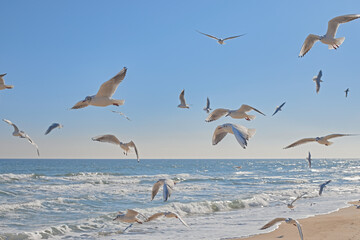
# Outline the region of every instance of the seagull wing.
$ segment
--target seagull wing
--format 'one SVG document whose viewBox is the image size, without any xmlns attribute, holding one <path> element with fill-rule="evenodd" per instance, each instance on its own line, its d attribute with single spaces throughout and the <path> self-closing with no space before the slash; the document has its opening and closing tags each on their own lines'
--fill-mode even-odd
<svg viewBox="0 0 360 240">
<path fill-rule="evenodd" d="M 216 120 L 220 118 L 228 113 L 229 113 L 230 110 L 228 109 L 227 109 L 220 108 L 216 109 L 209 114 L 205 121 L 208 122 L 210 122 Z"/>
<path fill-rule="evenodd" d="M 222 126 L 219 126 L 215 129 L 212 140 L 212 144 L 215 145 L 221 141 L 227 134 L 227 133 Z"/>
<path fill-rule="evenodd" d="M 135 217 L 140 214 L 140 215 L 144 216 L 143 215 L 136 211 L 131 209 L 127 209 L 126 216 L 131 218 L 134 217 Z"/>
<path fill-rule="evenodd" d="M 34 146 L 36 147 L 38 156 L 40 156 L 38 145 L 29 137 L 31 136 L 28 136 L 25 132 L 24 136 L 29 142 L 30 143 Z"/>
<path fill-rule="evenodd" d="M 161 186 L 164 185 L 165 181 L 164 179 L 161 179 L 159 180 L 153 185 L 152 190 L 152 194 L 151 199 L 152 201 L 158 192 Z"/>
<path fill-rule="evenodd" d="M 291 144 L 284 148 L 285 149 L 287 149 L 293 147 L 309 142 L 316 141 L 316 138 L 306 138 L 299 140 Z"/>
<path fill-rule="evenodd" d="M 129 147 L 133 147 L 135 151 L 138 163 L 139 162 L 140 162 L 138 151 L 134 142 L 132 141 L 131 141 L 125 145 L 128 145 Z"/>
<path fill-rule="evenodd" d="M 296 199 L 291 202 L 291 205 L 293 205 L 293 203 L 294 203 L 299 199 L 303 197 L 306 193 L 305 193 L 301 195 L 296 198 Z"/>
<path fill-rule="evenodd" d="M 90 104 L 88 103 L 90 102 L 82 100 L 80 101 L 74 105 L 71 109 L 78 109 L 86 107 Z"/>
<path fill-rule="evenodd" d="M 266 116 L 265 114 L 258 110 L 257 109 L 245 104 L 244 104 L 236 111 L 241 112 L 248 112 L 252 110 L 253 110 L 265 116 Z"/>
<path fill-rule="evenodd" d="M 319 39 L 320 41 L 320 36 L 312 34 L 309 34 L 305 40 L 300 51 L 299 56 L 299 57 L 303 57 L 312 47 Z"/>
<path fill-rule="evenodd" d="M 14 127 L 14 131 L 16 132 L 20 132 L 19 131 L 18 127 L 9 120 L 5 119 L 3 119 L 3 121 Z"/>
<path fill-rule="evenodd" d="M 200 32 L 199 33 L 214 39 L 219 40 L 219 39 L 211 35 L 203 33 L 199 31 L 196 32 Z"/>
<path fill-rule="evenodd" d="M 207 102 L 206 107 L 208 109 L 210 109 L 210 102 L 209 98 L 207 98 Z"/>
<path fill-rule="evenodd" d="M 322 137 L 327 140 L 333 138 L 347 136 L 353 136 L 356 134 L 333 134 L 329 135 Z"/>
<path fill-rule="evenodd" d="M 360 14 L 349 14 L 347 15 L 339 16 L 332 19 L 328 22 L 328 27 L 326 35 L 328 37 L 335 38 L 336 33 L 338 28 L 340 24 L 344 23 L 360 18 Z"/>
<path fill-rule="evenodd" d="M 112 97 L 112 96 L 115 92 L 118 86 L 123 80 L 125 77 L 127 70 L 127 69 L 125 66 L 120 72 L 111 79 L 105 82 L 101 85 L 99 90 L 97 94 L 95 95 L 98 97 Z"/>
<path fill-rule="evenodd" d="M 172 212 L 168 214 L 172 216 L 173 216 L 181 221 L 181 223 L 183 223 L 186 227 L 190 227 L 189 226 L 177 213 Z"/>
<path fill-rule="evenodd" d="M 49 127 L 45 133 L 45 135 L 46 135 L 51 132 L 54 128 L 58 127 L 60 125 L 57 123 L 53 123 L 53 124 L 49 126 Z"/>
<path fill-rule="evenodd" d="M 168 199 L 171 195 L 174 187 L 174 183 L 173 180 L 169 179 L 167 179 L 164 181 L 163 188 L 163 196 L 164 202 L 168 200 Z"/>
<path fill-rule="evenodd" d="M 248 136 L 244 136 L 243 132 L 238 130 L 238 129 L 233 126 L 232 125 L 232 129 L 233 133 L 235 136 L 239 144 L 245 149 L 247 145 L 247 142 L 246 137 Z"/>
<path fill-rule="evenodd" d="M 295 222 L 299 232 L 299 234 L 301 238 L 301 240 L 303 240 L 303 236 L 302 229 L 300 223 L 296 220 L 294 219 Z"/>
<path fill-rule="evenodd" d="M 266 229 L 272 226 L 281 221 L 283 221 L 287 218 L 276 218 L 272 220 L 266 224 L 261 228 L 259 229 L 262 230 Z"/>
<path fill-rule="evenodd" d="M 320 70 L 317 77 L 319 80 L 319 82 L 322 76 L 322 70 Z"/>
<path fill-rule="evenodd" d="M 246 34 L 243 34 L 239 35 L 225 38 L 224 37 L 223 41 L 236 38 L 240 37 L 245 35 Z"/>
<path fill-rule="evenodd" d="M 93 141 L 105 142 L 114 144 L 119 145 L 120 145 L 120 141 L 113 135 L 109 134 L 105 135 L 103 135 L 95 137 L 92 138 Z"/>
<path fill-rule="evenodd" d="M 320 195 L 322 195 L 323 189 L 324 191 L 325 186 L 331 182 L 331 180 L 328 180 L 328 181 L 320 185 L 319 194 Z"/>
<path fill-rule="evenodd" d="M 181 104 L 182 105 L 186 105 L 186 103 L 184 95 L 184 89 L 179 96 L 179 97 Z"/>
<path fill-rule="evenodd" d="M 1 74 L 0 77 L 0 85 L 4 85 L 5 83 L 3 77 L 4 76 L 7 74 L 5 73 L 6 74 Z"/>
<path fill-rule="evenodd" d="M 316 83 L 316 93 L 318 93 L 320 89 L 320 82 L 317 78 Z"/>
<path fill-rule="evenodd" d="M 148 222 L 156 219 L 160 217 L 165 215 L 165 213 L 163 212 L 158 212 L 160 213 L 156 213 L 151 216 L 148 218 L 147 218 L 146 222 Z"/>
</svg>

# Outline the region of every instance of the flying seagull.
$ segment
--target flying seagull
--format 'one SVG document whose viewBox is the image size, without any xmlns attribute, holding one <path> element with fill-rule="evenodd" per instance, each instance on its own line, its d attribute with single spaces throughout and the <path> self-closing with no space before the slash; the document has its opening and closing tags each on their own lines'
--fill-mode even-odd
<svg viewBox="0 0 360 240">
<path fill-rule="evenodd" d="M 180 108 L 189 108 L 189 105 L 187 105 L 185 100 L 184 93 L 185 90 L 182 90 L 181 95 L 180 93 L 179 98 L 181 103 L 177 106 Z"/>
<path fill-rule="evenodd" d="M 282 103 L 281 105 L 276 107 L 275 111 L 272 116 L 274 116 L 278 111 L 282 111 L 282 107 L 284 106 L 286 102 Z"/>
<path fill-rule="evenodd" d="M 308 160 L 309 168 L 311 168 L 311 159 L 312 161 L 311 156 L 310 150 L 308 153 L 308 157 L 306 157 L 307 162 Z"/>
<path fill-rule="evenodd" d="M 299 199 L 303 197 L 303 196 L 307 194 L 308 193 L 303 193 L 303 194 L 299 196 L 289 204 L 287 204 L 287 206 L 288 208 L 293 210 L 295 207 L 293 204 Z"/>
<path fill-rule="evenodd" d="M 239 109 L 235 110 L 226 109 L 220 108 L 216 109 L 208 115 L 208 116 L 205 121 L 208 122 L 210 122 L 218 119 L 222 117 L 223 116 L 229 116 L 236 119 L 240 119 L 244 118 L 249 121 L 255 119 L 256 116 L 254 115 L 249 115 L 245 113 L 253 110 L 265 116 L 265 114 L 258 110 L 257 109 L 245 104 L 243 104 Z"/>
<path fill-rule="evenodd" d="M 328 184 L 332 181 L 330 180 L 328 180 L 328 181 L 318 186 L 320 186 L 319 193 L 320 197 L 321 196 L 323 191 L 327 184 Z"/>
<path fill-rule="evenodd" d="M 202 109 L 208 113 L 211 112 L 209 111 L 213 109 L 210 108 L 210 101 L 208 97 L 207 99 L 207 103 L 205 108 Z"/>
<path fill-rule="evenodd" d="M 318 93 L 320 89 L 320 82 L 324 82 L 321 80 L 322 75 L 322 71 L 320 70 L 318 74 L 318 75 L 313 77 L 313 80 L 316 84 L 316 93 Z"/>
<path fill-rule="evenodd" d="M 348 93 L 350 91 L 348 87 L 344 92 L 345 92 L 345 96 L 347 99 Z"/>
<path fill-rule="evenodd" d="M 152 201 L 158 192 L 161 186 L 163 186 L 163 198 L 164 202 L 167 201 L 171 194 L 174 189 L 174 185 L 177 183 L 170 179 L 160 179 L 153 185 L 152 189 L 152 193 L 151 200 Z"/>
<path fill-rule="evenodd" d="M 128 228 L 132 227 L 133 223 L 136 223 L 134 222 L 141 224 L 144 222 L 138 218 L 136 217 L 139 216 L 140 216 L 144 218 L 146 222 L 147 218 L 145 216 L 138 212 L 134 210 L 128 209 L 127 209 L 126 213 L 120 212 L 118 212 L 118 215 L 112 220 L 114 221 L 118 221 L 126 223 L 132 223 L 127 227 L 125 228 L 124 233 Z"/>
<path fill-rule="evenodd" d="M 50 125 L 48 129 L 46 130 L 45 135 L 49 134 L 53 129 L 58 128 L 59 128 L 59 129 L 63 127 L 64 126 L 58 123 L 52 123 L 54 124 Z"/>
<path fill-rule="evenodd" d="M 6 74 L 6 73 L 4 74 L 0 74 L 0 90 L 9 89 L 15 88 L 14 87 L 13 85 L 5 85 L 5 82 L 3 78 Z"/>
<path fill-rule="evenodd" d="M 217 40 L 218 43 L 222 45 L 226 43 L 224 41 L 240 37 L 246 35 L 244 34 L 239 35 L 235 36 L 229 37 L 223 39 L 215 37 L 211 35 L 203 33 L 199 31 L 198 31 L 199 33 L 211 38 L 212 38 L 216 40 Z"/>
<path fill-rule="evenodd" d="M 138 163 L 140 162 L 138 151 L 134 142 L 132 141 L 125 143 L 120 142 L 114 135 L 108 134 L 107 135 L 103 135 L 95 137 L 92 138 L 93 141 L 105 142 L 114 144 L 118 145 L 124 150 L 124 154 L 127 155 L 130 150 L 130 147 L 134 148 L 136 155 Z"/>
<path fill-rule="evenodd" d="M 340 24 L 348 22 L 356 19 L 360 17 L 360 14 L 349 14 L 347 15 L 339 16 L 332 19 L 328 22 L 328 27 L 327 32 L 324 36 L 320 36 L 312 34 L 309 34 L 305 40 L 300 51 L 299 57 L 303 57 L 312 47 L 319 39 L 322 43 L 327 44 L 329 49 L 336 49 L 344 42 L 345 38 L 346 37 L 336 38 L 335 37 L 338 28 Z"/>
<path fill-rule="evenodd" d="M 328 146 L 334 143 L 327 140 L 338 137 L 349 136 L 353 136 L 357 134 L 331 134 L 326 136 L 321 137 L 311 138 L 305 138 L 297 141 L 285 147 L 284 149 L 287 149 L 293 147 L 310 142 L 317 142 L 320 144 L 322 144 Z"/>
<path fill-rule="evenodd" d="M 113 113 L 116 113 L 122 116 L 128 120 L 131 121 L 131 119 L 123 113 L 119 111 L 114 111 L 112 110 Z"/>
<path fill-rule="evenodd" d="M 187 223 L 176 213 L 172 212 L 158 212 L 160 213 L 156 213 L 149 217 L 145 222 L 148 222 L 156 219 L 162 216 L 166 217 L 167 218 L 176 218 L 180 220 L 182 224 L 183 223 L 186 227 L 189 227 Z"/>
<path fill-rule="evenodd" d="M 127 70 L 125 66 L 119 73 L 109 80 L 105 82 L 101 85 L 99 90 L 96 95 L 91 96 L 87 96 L 84 100 L 80 101 L 74 105 L 71 109 L 77 109 L 86 107 L 89 105 L 98 106 L 103 107 L 111 105 L 119 106 L 124 104 L 125 100 L 119 100 L 113 99 L 111 98 L 115 92 L 120 83 L 122 82 L 125 77 Z"/>
<path fill-rule="evenodd" d="M 234 134 L 239 144 L 245 149 L 247 145 L 247 141 L 252 137 L 255 135 L 256 129 L 249 129 L 243 126 L 229 123 L 227 123 L 217 127 L 214 132 L 212 140 L 212 144 L 215 145 L 221 141 L 227 134 L 228 133 Z"/>
<path fill-rule="evenodd" d="M 289 224 L 294 224 L 292 225 L 297 226 L 301 240 L 303 240 L 303 235 L 300 223 L 295 219 L 289 218 L 276 218 L 274 219 L 263 226 L 260 230 L 263 230 L 268 228 L 274 225 L 279 222 L 284 221 Z"/>
<path fill-rule="evenodd" d="M 14 133 L 13 131 L 12 135 L 15 136 L 22 138 L 26 138 L 32 145 L 36 147 L 38 156 L 40 156 L 39 150 L 37 145 L 24 131 L 20 131 L 17 126 L 10 121 L 11 120 L 3 119 L 3 121 L 14 127 Z"/>
</svg>

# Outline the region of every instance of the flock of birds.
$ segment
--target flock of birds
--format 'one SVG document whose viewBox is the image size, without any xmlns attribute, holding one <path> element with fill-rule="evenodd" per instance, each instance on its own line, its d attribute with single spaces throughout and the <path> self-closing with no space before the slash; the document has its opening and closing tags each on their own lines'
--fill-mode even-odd
<svg viewBox="0 0 360 240">
<path fill-rule="evenodd" d="M 90 106 L 106 107 L 110 105 L 119 106 L 124 104 L 126 100 L 111 99 L 120 84 L 126 76 L 127 69 L 125 66 L 121 71 L 112 78 L 101 85 L 98 91 L 95 95 L 88 96 L 83 100 L 76 103 L 71 109 L 78 109 Z M 300 51 L 299 57 L 303 57 L 313 46 L 318 41 L 328 45 L 328 49 L 337 49 L 344 41 L 345 37 L 335 38 L 336 33 L 340 24 L 345 23 L 360 18 L 360 14 L 349 14 L 332 18 L 328 23 L 328 28 L 326 34 L 322 36 L 309 34 L 305 40 Z M 254 136 L 257 131 L 237 124 L 226 123 L 216 127 L 212 139 L 212 144 L 216 145 L 229 133 L 234 135 L 239 144 L 245 149 L 250 138 Z M 209 98 L 207 98 L 206 106 L 203 110 L 209 114 L 205 121 L 208 122 L 216 121 L 222 117 L 230 117 L 234 119 L 244 119 L 248 121 L 254 120 L 257 116 L 248 114 L 248 112 L 253 111 L 265 116 L 261 111 L 251 106 L 244 104 L 238 109 L 234 110 L 223 108 L 219 108 L 211 111 Z M 169 218 L 178 218 L 185 226 L 190 227 L 186 223 L 177 213 L 171 212 L 161 212 L 148 217 L 134 210 L 128 209 L 126 213 L 121 212 L 116 216 L 115 220 L 127 223 L 131 223 L 124 231 L 136 223 L 140 224 L 154 220 L 162 216 Z M 134 149 L 138 162 L 140 161 L 137 147 L 133 141 L 126 143 L 121 142 L 116 136 L 109 134 L 91 138 L 95 141 L 109 143 L 117 145 L 124 150 L 124 154 L 128 154 L 130 147 Z M 356 134 L 331 134 L 323 137 L 307 138 L 301 139 L 285 147 L 284 149 L 291 148 L 305 143 L 314 142 L 328 146 L 333 143 L 328 140 L 337 137 L 352 136 Z M 153 185 L 151 200 L 153 200 L 161 187 L 163 187 L 163 198 L 166 202 L 171 194 L 176 183 L 170 179 L 161 179 Z M 9 120 L 5 119 L 2 120 L 14 128 L 13 136 L 27 139 L 29 143 L 36 147 L 37 154 L 40 155 L 38 146 L 25 132 L 20 130 L 16 125 Z M 301 239 L 303 239 L 301 226 L 297 220 L 289 218 L 276 218 L 265 225 L 260 229 L 266 229 L 281 221 L 297 226 Z M 222 45 L 228 40 L 237 38 L 245 35 L 245 34 L 224 38 L 218 38 L 209 34 L 203 33 L 198 31 L 199 33 L 215 40 Z M 190 108 L 185 99 L 185 90 L 182 90 L 179 97 L 180 101 L 179 108 Z M 316 84 L 316 94 L 320 89 L 322 71 L 320 70 L 317 76 L 313 76 L 313 80 Z M 6 85 L 4 79 L 5 74 L 0 74 L 0 90 L 7 89 L 12 89 L 14 85 Z M 45 132 L 46 135 L 56 128 L 61 128 L 64 126 L 58 123 L 52 123 Z M 285 104 L 285 102 L 277 106 L 272 116 L 281 111 Z M 295 202 L 307 193 L 304 193 L 287 205 L 292 210 Z M 320 185 L 319 195 L 321 195 L 325 187 L 331 180 Z M 311 154 L 309 151 L 307 159 L 311 169 Z M 121 112 L 111 111 L 124 116 L 127 120 L 131 119 Z M 345 97 L 348 97 L 349 87 L 345 91 Z"/>
</svg>

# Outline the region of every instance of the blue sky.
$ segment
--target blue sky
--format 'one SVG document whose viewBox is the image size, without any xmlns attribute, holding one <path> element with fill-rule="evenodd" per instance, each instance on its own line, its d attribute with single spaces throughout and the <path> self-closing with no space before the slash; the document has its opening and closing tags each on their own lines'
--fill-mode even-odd
<svg viewBox="0 0 360 240">
<path fill-rule="evenodd" d="M 28 133 L 39 146 L 42 158 L 124 158 L 122 151 L 115 146 L 91 141 L 91 137 L 108 133 L 115 134 L 123 143 L 132 140 L 137 144 L 141 158 L 303 158 L 310 149 L 315 158 L 360 157 L 360 137 L 337 138 L 330 148 L 313 143 L 286 150 L 283 147 L 303 137 L 323 136 L 332 133 L 360 133 L 359 119 L 360 83 L 359 79 L 360 19 L 341 25 L 336 37 L 346 36 L 346 40 L 338 50 L 328 50 L 326 45 L 317 43 L 304 58 L 297 58 L 303 42 L 309 33 L 325 35 L 328 21 L 335 16 L 360 12 L 360 1 L 344 1 L 339 4 L 331 4 L 327 1 L 90 1 L 16 1 L 0 1 L 2 12 L 0 16 L 1 36 L 0 72 L 9 74 L 4 78 L 7 84 L 15 85 L 14 89 L 0 91 L 0 117 L 11 120 L 22 130 Z M 111 106 L 104 108 L 90 106 L 80 110 L 68 110 L 78 101 L 89 95 L 96 94 L 100 85 L 118 73 L 125 65 L 128 69 L 127 75 L 114 95 L 114 99 L 125 99 L 125 105 L 119 107 Z M 11 136 L 12 128 L 2 121 L 0 125 L 0 158 L 37 158 L 34 148 L 24 140 Z M 202 109 L 206 102 L 206 97 L 210 98 L 212 108 L 226 108 L 235 109 L 244 104 L 248 104 L 264 112 L 267 117 L 254 113 L 258 117 L 252 122 L 227 118 L 210 123 L 204 121 L 207 115 Z M 257 133 L 250 141 L 246 150 L 242 149 L 233 136 L 229 135 L 215 147 L 210 144 L 215 127 L 227 122 L 257 129 Z M 199 34 L 196 30 L 222 37 L 246 33 L 244 37 L 232 40 L 221 46 L 216 41 Z M 321 69 L 323 73 L 323 83 L 319 94 L 315 94 L 315 85 L 311 79 Z M 192 104 L 190 109 L 180 109 L 176 107 L 179 103 L 178 96 L 183 88 L 188 103 Z M 62 123 L 64 128 L 45 136 L 45 131 L 52 122 Z M 283 111 L 271 118 L 274 108 L 286 100 Z M 109 110 L 122 111 L 131 118 L 131 123 Z M 349 98 L 345 99 L 344 89 L 350 88 Z"/>
</svg>

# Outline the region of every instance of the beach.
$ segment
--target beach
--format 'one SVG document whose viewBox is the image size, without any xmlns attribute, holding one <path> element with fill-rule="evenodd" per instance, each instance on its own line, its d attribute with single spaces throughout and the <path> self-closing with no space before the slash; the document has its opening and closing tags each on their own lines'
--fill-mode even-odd
<svg viewBox="0 0 360 240">
<path fill-rule="evenodd" d="M 360 239 L 360 209 L 357 209 L 356 206 L 352 206 L 338 210 L 332 213 L 301 219 L 298 220 L 301 224 L 304 237 L 307 240 L 356 240 Z M 300 239 L 297 228 L 291 224 L 281 223 L 279 227 L 274 231 L 249 237 L 233 239 L 234 240 L 260 240 L 283 239 Z M 349 204 L 360 204 L 359 200 L 354 202 L 349 202 Z"/>
</svg>

